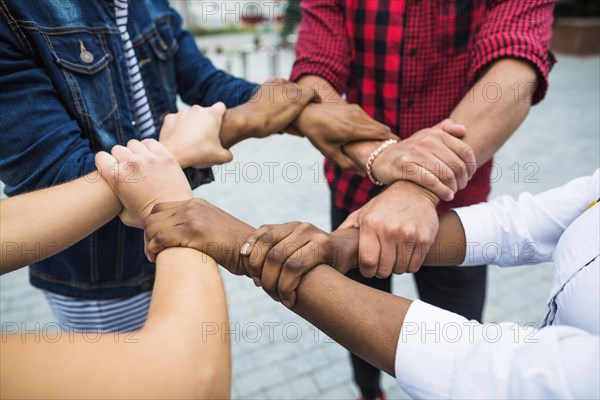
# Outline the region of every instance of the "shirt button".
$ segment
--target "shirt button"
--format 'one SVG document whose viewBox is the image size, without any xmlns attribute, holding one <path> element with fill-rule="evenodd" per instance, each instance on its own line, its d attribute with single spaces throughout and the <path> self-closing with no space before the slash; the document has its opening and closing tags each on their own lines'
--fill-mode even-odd
<svg viewBox="0 0 600 400">
<path fill-rule="evenodd" d="M 82 61 L 83 62 L 87 64 L 91 63 L 94 61 L 94 57 L 92 53 L 86 50 L 80 53 L 80 58 Z"/>
<path fill-rule="evenodd" d="M 412 48 L 411 50 L 410 48 L 409 55 L 411 56 L 415 56 L 417 54 L 417 50 L 416 48 Z"/>
<path fill-rule="evenodd" d="M 131 125 L 134 126 L 136 125 L 136 122 L 135 121 L 131 121 Z"/>
</svg>

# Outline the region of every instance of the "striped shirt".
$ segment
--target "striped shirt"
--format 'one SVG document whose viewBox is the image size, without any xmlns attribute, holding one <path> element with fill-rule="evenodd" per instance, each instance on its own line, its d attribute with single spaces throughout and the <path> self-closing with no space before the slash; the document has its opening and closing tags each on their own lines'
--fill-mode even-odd
<svg viewBox="0 0 600 400">
<path fill-rule="evenodd" d="M 152 113 L 140 71 L 139 63 L 130 37 L 127 29 L 128 15 L 128 0 L 114 0 L 116 21 L 118 27 L 121 34 L 121 38 L 124 48 L 125 55 L 130 83 L 130 88 L 134 110 L 135 124 L 138 130 L 138 136 L 140 139 L 150 137 L 156 133 L 156 129 Z"/>
<path fill-rule="evenodd" d="M 125 332 L 139 330 L 144 326 L 147 316 L 151 299 L 151 292 L 145 292 L 131 297 L 106 300 L 91 300 L 74 298 L 54 293 L 43 291 L 46 298 L 61 328 L 69 332 Z"/>
</svg>

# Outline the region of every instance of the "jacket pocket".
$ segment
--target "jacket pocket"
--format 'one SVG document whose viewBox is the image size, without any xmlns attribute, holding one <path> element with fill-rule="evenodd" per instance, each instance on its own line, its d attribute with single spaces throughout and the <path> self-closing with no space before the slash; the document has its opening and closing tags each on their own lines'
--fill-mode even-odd
<svg viewBox="0 0 600 400">
<path fill-rule="evenodd" d="M 102 148 L 114 142 L 115 116 L 117 112 L 113 78 L 109 66 L 113 57 L 106 44 L 105 34 L 76 30 L 72 32 L 62 30 L 60 34 L 53 33 L 42 33 L 56 63 L 64 76 L 71 98 L 65 101 L 72 101 L 79 115 L 78 117 L 81 127 L 88 137 L 100 139 L 100 147 Z M 103 132 L 113 134 L 103 139 Z M 92 139 L 92 146 L 96 142 Z"/>
</svg>

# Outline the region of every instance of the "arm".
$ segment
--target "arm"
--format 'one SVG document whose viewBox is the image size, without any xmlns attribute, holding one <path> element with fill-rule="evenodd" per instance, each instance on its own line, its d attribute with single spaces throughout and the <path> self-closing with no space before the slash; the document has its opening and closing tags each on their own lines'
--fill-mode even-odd
<svg viewBox="0 0 600 400">
<path fill-rule="evenodd" d="M 171 249 L 160 254 L 157 261 L 157 275 L 147 322 L 141 331 L 133 333 L 104 334 L 100 336 L 61 332 L 58 340 L 36 342 L 31 334 L 24 343 L 20 334 L 3 334 L 0 355 L 1 364 L 0 373 L 2 397 L 7 398 L 222 398 L 229 397 L 230 383 L 230 352 L 228 340 L 220 335 L 203 335 L 207 323 L 220 327 L 228 323 L 225 296 L 217 265 L 205 255 L 191 249 Z"/>
<path fill-rule="evenodd" d="M 320 264 L 303 276 L 297 288 L 297 298 L 291 309 L 352 352 L 397 378 L 403 389 L 413 396 L 422 398 L 479 397 L 522 397 L 532 393 L 531 397 L 543 397 L 544 393 L 553 397 L 595 396 L 598 389 L 593 383 L 598 375 L 598 337 L 571 327 L 548 327 L 538 331 L 528 327 L 519 327 L 512 324 L 501 324 L 494 332 L 500 341 L 485 340 L 493 334 L 483 325 L 418 301 L 413 301 L 376 290 L 352 281 L 330 267 Z M 185 232 L 180 238 L 190 245 L 204 247 L 226 267 L 236 273 L 249 275 L 272 296 L 278 292 L 273 286 L 281 283 L 286 272 L 278 262 L 265 262 L 260 271 L 247 268 L 245 259 L 267 259 L 279 239 L 289 237 L 290 231 L 271 232 L 270 238 L 257 236 L 250 250 L 242 245 L 254 229 L 205 202 L 198 199 L 191 202 L 160 205 L 148 219 L 149 251 L 159 242 L 167 243 Z M 164 230 L 154 228 L 170 218 Z M 291 241 L 301 246 L 300 238 L 296 237 Z M 241 247 L 243 256 L 234 254 Z M 532 370 L 539 379 L 531 379 Z M 433 378 L 437 385 L 430 385 Z"/>
<path fill-rule="evenodd" d="M 65 249 L 98 229 L 120 213 L 123 220 L 134 226 L 143 226 L 141 211 L 149 212 L 151 206 L 143 203 L 144 195 L 150 196 L 150 204 L 168 198 L 184 200 L 190 191 L 188 185 L 180 185 L 170 192 L 163 189 L 177 181 L 176 177 L 180 177 L 178 163 L 166 149 L 152 139 L 145 142 L 161 153 L 155 157 L 141 157 L 122 165 L 104 154 L 99 156 L 97 165 L 100 170 L 68 183 L 2 201 L 0 211 L 2 222 L 0 229 L 1 246 L 0 273 L 4 273 L 51 256 Z M 221 148 L 217 135 L 220 129 L 224 108 L 216 106 L 206 109 L 197 107 L 168 116 L 161 131 L 168 146 L 179 154 L 181 163 L 185 155 L 186 143 L 204 142 L 203 150 L 194 156 L 207 163 L 219 159 L 224 160 L 231 155 Z M 138 203 L 130 203 L 125 211 L 109 185 L 126 180 L 128 187 L 137 194 Z M 155 171 L 163 172 L 153 177 Z M 25 251 L 28 249 L 38 249 L 38 251 Z"/>
<path fill-rule="evenodd" d="M 0 235 L 2 243 L 2 256 L 0 262 L 0 273 L 3 274 L 41 260 L 62 251 L 98 229 L 118 215 L 122 208 L 121 203 L 108 184 L 96 173 L 91 173 L 86 176 L 65 184 L 3 200 L 0 209 Z M 40 251 L 22 251 L 25 249 L 37 249 Z"/>
</svg>

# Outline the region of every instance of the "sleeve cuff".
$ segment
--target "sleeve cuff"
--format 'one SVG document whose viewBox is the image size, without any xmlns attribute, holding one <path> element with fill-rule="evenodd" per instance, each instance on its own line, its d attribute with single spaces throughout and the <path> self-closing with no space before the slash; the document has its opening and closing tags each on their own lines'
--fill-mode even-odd
<svg viewBox="0 0 600 400">
<path fill-rule="evenodd" d="M 474 60 L 470 69 L 470 86 L 474 84 L 484 70 L 493 62 L 502 58 L 515 58 L 528 61 L 535 67 L 539 81 L 538 86 L 531 100 L 533 105 L 537 104 L 545 97 L 548 87 L 548 80 L 549 74 L 556 61 L 555 56 L 548 50 L 544 52 L 539 46 L 532 42 L 523 38 L 517 38 L 508 34 L 501 34 L 487 38 L 476 45 L 472 59 Z M 506 45 L 502 47 L 498 47 L 497 43 L 505 43 Z"/>
<path fill-rule="evenodd" d="M 405 317 L 401 332 L 398 340 L 395 361 L 395 371 L 396 379 L 400 386 L 413 398 L 450 398 L 455 365 L 456 356 L 459 346 L 465 335 L 462 331 L 470 324 L 479 324 L 468 320 L 458 315 L 417 300 L 411 305 Z"/>
<path fill-rule="evenodd" d="M 458 216 L 465 232 L 466 246 L 465 260 L 459 266 L 475 266 L 487 264 L 497 256 L 498 246 L 494 245 L 490 246 L 489 244 L 497 243 L 494 226 L 494 218 L 489 206 L 486 202 L 480 204 L 453 209 Z"/>
<path fill-rule="evenodd" d="M 339 94 L 344 94 L 346 90 L 347 78 L 348 73 L 344 73 L 344 71 L 335 71 L 329 66 L 319 62 L 311 61 L 297 61 L 294 65 L 290 78 L 290 80 L 295 82 L 305 75 L 317 75 L 327 80 L 336 90 Z"/>
</svg>

